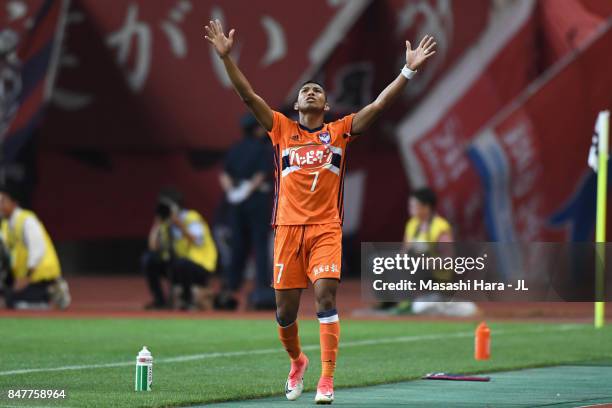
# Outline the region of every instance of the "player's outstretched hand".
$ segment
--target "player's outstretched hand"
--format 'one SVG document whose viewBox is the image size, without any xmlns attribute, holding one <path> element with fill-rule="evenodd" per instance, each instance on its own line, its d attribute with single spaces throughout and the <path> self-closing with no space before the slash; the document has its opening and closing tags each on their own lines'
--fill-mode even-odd
<svg viewBox="0 0 612 408">
<path fill-rule="evenodd" d="M 230 52 L 233 46 L 234 42 L 234 36 L 235 30 L 233 29 L 230 30 L 228 36 L 225 36 L 220 20 L 211 21 L 204 27 L 206 32 L 205 38 L 214 46 L 216 51 L 220 57 L 227 56 Z"/>
<path fill-rule="evenodd" d="M 410 70 L 416 71 L 420 66 L 424 62 L 430 57 L 436 53 L 435 49 L 436 43 L 433 37 L 426 34 L 421 41 L 418 47 L 413 50 L 409 41 L 406 41 L 406 65 Z"/>
</svg>

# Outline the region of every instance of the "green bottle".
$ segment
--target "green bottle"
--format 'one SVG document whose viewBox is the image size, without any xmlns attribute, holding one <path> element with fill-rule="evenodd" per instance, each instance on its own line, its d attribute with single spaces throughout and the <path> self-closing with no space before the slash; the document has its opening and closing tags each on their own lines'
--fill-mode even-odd
<svg viewBox="0 0 612 408">
<path fill-rule="evenodd" d="M 153 358 L 150 352 L 145 345 L 139 353 L 136 360 L 136 368 L 135 387 L 135 391 L 151 391 L 153 376 Z"/>
</svg>

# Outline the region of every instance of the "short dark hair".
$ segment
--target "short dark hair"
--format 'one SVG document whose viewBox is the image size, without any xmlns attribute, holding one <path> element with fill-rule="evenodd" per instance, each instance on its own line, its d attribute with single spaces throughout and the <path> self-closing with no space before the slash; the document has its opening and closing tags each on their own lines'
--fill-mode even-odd
<svg viewBox="0 0 612 408">
<path fill-rule="evenodd" d="M 11 180 L 7 180 L 0 184 L 0 192 L 10 197 L 10 199 L 19 204 L 23 201 L 24 189 L 23 185 Z"/>
<path fill-rule="evenodd" d="M 325 92 L 325 87 L 319 82 L 315 80 L 308 80 L 306 81 L 300 85 L 299 89 L 300 89 L 306 85 L 309 84 L 315 84 L 322 88 Z"/>
<path fill-rule="evenodd" d="M 182 208 L 184 205 L 184 198 L 181 192 L 175 188 L 171 186 L 166 186 L 161 189 L 158 196 L 158 202 L 165 202 L 169 200 L 177 205 Z"/>
<path fill-rule="evenodd" d="M 304 87 L 304 85 L 310 84 L 314 84 L 320 86 L 324 93 L 327 98 L 327 90 L 326 92 L 324 85 L 317 81 L 314 80 L 314 78 L 303 83 L 298 89 L 298 91 Z"/>
<path fill-rule="evenodd" d="M 430 206 L 433 209 L 435 209 L 437 202 L 437 196 L 435 192 L 431 188 L 427 187 L 423 187 L 412 192 L 411 196 L 415 198 L 422 204 Z"/>
</svg>

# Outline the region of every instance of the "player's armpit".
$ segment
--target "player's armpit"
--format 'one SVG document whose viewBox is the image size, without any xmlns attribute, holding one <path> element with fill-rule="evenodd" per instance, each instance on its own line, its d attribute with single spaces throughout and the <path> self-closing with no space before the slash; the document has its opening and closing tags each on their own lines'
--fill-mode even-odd
<svg viewBox="0 0 612 408">
<path fill-rule="evenodd" d="M 272 111 L 273 116 L 272 123 L 272 128 L 267 132 L 273 144 L 277 144 L 282 137 L 283 137 L 283 133 L 287 128 L 291 121 L 287 117 L 281 113 L 277 111 Z"/>
</svg>

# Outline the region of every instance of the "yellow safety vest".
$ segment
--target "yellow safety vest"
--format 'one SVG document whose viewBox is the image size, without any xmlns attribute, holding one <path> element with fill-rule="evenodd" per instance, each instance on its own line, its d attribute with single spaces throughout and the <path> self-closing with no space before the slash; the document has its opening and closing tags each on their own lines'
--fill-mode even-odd
<svg viewBox="0 0 612 408">
<path fill-rule="evenodd" d="M 445 233 L 451 233 L 452 229 L 447 220 L 440 216 L 434 215 L 429 225 L 429 228 L 425 231 L 420 231 L 420 220 L 415 217 L 411 218 L 406 224 L 404 242 L 423 243 L 421 250 L 431 255 L 435 255 L 435 247 L 428 244 L 431 243 L 435 243 L 439 241 L 441 235 Z M 432 275 L 437 281 L 444 282 L 449 282 L 453 280 L 453 270 L 432 270 Z"/>
<path fill-rule="evenodd" d="M 44 255 L 29 277 L 32 283 L 47 280 L 53 280 L 61 276 L 61 270 L 59 261 L 53 244 L 46 230 L 43 225 L 32 211 L 20 209 L 12 226 L 9 225 L 9 220 L 3 218 L 1 226 L 2 236 L 11 257 L 12 270 L 15 277 L 19 278 L 27 276 L 28 270 L 27 260 L 28 258 L 28 249 L 25 243 L 24 236 L 24 226 L 25 220 L 29 217 L 34 217 L 40 224 L 44 240 L 45 248 Z"/>
<path fill-rule="evenodd" d="M 442 234 L 452 232 L 452 228 L 446 219 L 438 215 L 434 215 L 427 231 L 420 231 L 420 220 L 413 216 L 406 224 L 404 238 L 404 242 L 437 242 Z"/>
<path fill-rule="evenodd" d="M 200 223 L 203 227 L 203 241 L 201 245 L 191 244 L 187 238 L 183 236 L 173 241 L 173 249 L 176 256 L 180 258 L 185 258 L 201 266 L 209 272 L 214 272 L 216 268 L 218 253 L 208 225 L 201 215 L 197 212 L 193 210 L 187 210 L 182 220 L 187 226 L 193 223 Z M 163 258 L 168 259 L 169 255 L 168 251 L 162 249 L 167 248 L 170 235 L 170 222 L 165 222 L 160 229 L 162 253 Z"/>
</svg>

